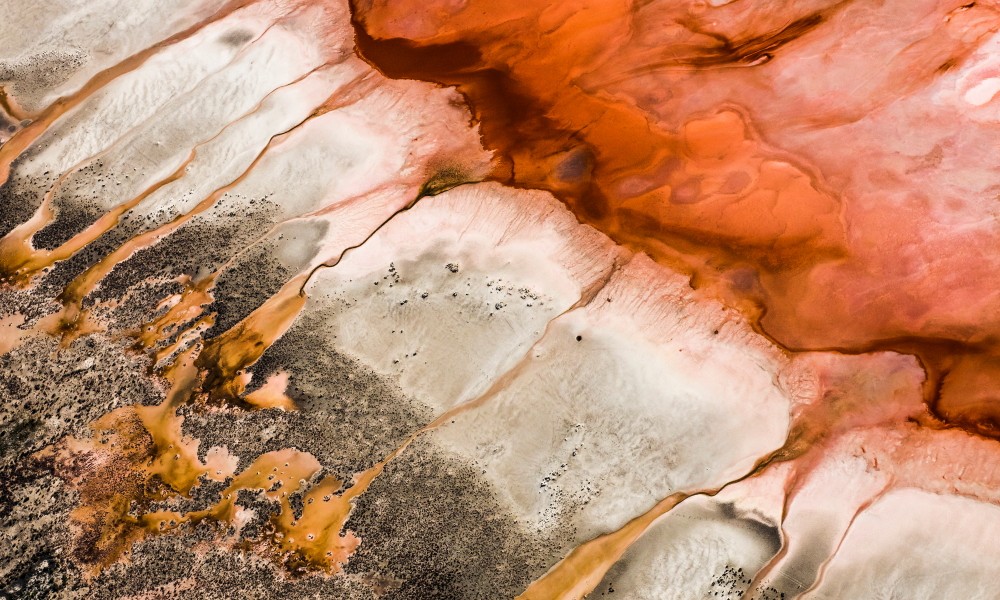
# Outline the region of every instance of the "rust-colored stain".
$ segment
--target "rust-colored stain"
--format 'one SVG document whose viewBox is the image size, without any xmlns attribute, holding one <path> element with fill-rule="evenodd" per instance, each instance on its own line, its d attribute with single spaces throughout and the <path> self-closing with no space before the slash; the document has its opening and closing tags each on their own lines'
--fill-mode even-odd
<svg viewBox="0 0 1000 600">
<path fill-rule="evenodd" d="M 676 490 L 631 515 L 532 574 L 518 600 L 578 599 L 594 592 L 616 563 L 662 518 L 691 497 L 715 497 L 735 484 L 772 485 L 781 493 L 780 548 L 749 582 L 745 597 L 778 578 L 794 555 L 795 515 L 809 494 L 826 494 L 817 474 L 834 459 L 863 465 L 864 477 L 850 492 L 834 552 L 861 514 L 896 489 L 913 489 L 1000 504 L 1000 483 L 993 471 L 1000 431 L 1000 298 L 990 285 L 1000 271 L 1000 234 L 995 226 L 997 185 L 982 170 L 960 170 L 958 156 L 984 144 L 961 139 L 970 123 L 996 134 L 984 89 L 958 79 L 920 102 L 940 108 L 959 96 L 967 103 L 940 118 L 905 103 L 971 60 L 998 28 L 1000 10 L 992 3 L 924 2 L 919 10 L 878 23 L 859 2 L 773 2 L 769 9 L 745 2 L 634 2 L 619 0 L 540 2 L 351 0 L 349 13 L 329 1 L 228 0 L 192 25 L 107 67 L 39 110 L 25 110 L 5 84 L 0 93 L 0 182 L 13 188 L 20 163 L 90 99 L 205 28 L 257 7 L 277 32 L 305 18 L 318 21 L 313 65 L 183 151 L 176 165 L 47 248 L 35 242 L 60 221 L 58 199 L 102 150 L 47 180 L 36 209 L 0 237 L 0 291 L 23 300 L 0 318 L 0 357 L 44 335 L 59 340 L 57 355 L 96 333 L 143 359 L 161 402 L 124 404 L 91 422 L 87 434 L 65 435 L 30 454 L 78 494 L 69 518 L 73 559 L 89 581 L 124 560 L 146 539 L 213 525 L 216 543 L 265 555 L 289 574 L 342 575 L 365 541 L 349 524 L 356 504 L 417 441 L 489 406 L 543 354 L 533 340 L 520 360 L 507 361 L 474 396 L 367 444 L 380 449 L 350 477 L 335 477 L 316 456 L 283 440 L 281 449 L 238 458 L 222 445 L 206 449 L 184 427 L 191 414 L 300 416 L 294 369 L 264 359 L 310 308 L 310 285 L 426 198 L 473 181 L 459 168 L 445 176 L 400 158 L 400 179 L 425 180 L 418 188 L 382 183 L 370 190 L 344 176 L 351 203 L 394 193 L 363 231 L 343 241 L 341 204 L 311 207 L 276 223 L 236 223 L 258 241 L 287 225 L 273 240 L 282 278 L 229 322 L 215 312 L 228 300 L 219 292 L 237 257 L 164 280 L 149 275 L 153 312 L 120 328 L 110 316 L 123 300 L 98 295 L 121 266 L 215 213 L 273 158 L 323 117 L 377 96 L 374 138 L 396 127 L 389 117 L 404 101 L 383 91 L 385 78 L 421 82 L 429 96 L 453 87 L 465 101 L 461 127 L 481 137 L 490 184 L 550 191 L 579 220 L 620 244 L 690 278 L 681 301 L 739 313 L 747 349 L 765 345 L 797 381 L 772 382 L 790 404 L 785 442 L 725 484 Z M 263 138 L 234 173 L 165 219 L 124 234 L 96 259 L 85 253 L 120 229 L 126 217 L 186 180 L 200 154 L 283 92 L 315 76 L 341 77 L 337 91 L 310 99 L 284 129 Z M 881 49 L 878 67 L 850 77 L 839 70 L 856 58 L 852 34 L 884 27 L 897 44 Z M 581 285 L 580 298 L 532 334 L 544 338 L 552 321 L 616 300 L 603 292 L 623 266 L 624 249 L 602 280 Z M 240 504 L 248 495 L 276 507 L 261 533 L 250 541 L 237 535 L 251 509 Z M 87 260 L 35 305 L 51 274 L 82 258 Z M 445 145 L 415 127 L 401 134 L 415 144 Z M 304 224 L 312 218 L 324 232 L 312 250 Z M 751 351 L 738 356 L 771 373 Z M 947 133 L 924 144 L 930 127 Z M 370 158 L 367 147 L 344 163 Z M 353 34 L 353 54 L 339 48 Z M 827 562 L 814 568 L 817 586 Z"/>
<path fill-rule="evenodd" d="M 928 401 L 937 408 L 938 377 L 952 360 L 938 350 L 946 343 L 974 362 L 997 357 L 995 307 L 964 316 L 959 309 L 934 307 L 934 292 L 902 278 L 901 265 L 888 257 L 902 249 L 888 239 L 920 240 L 919 219 L 890 211 L 871 222 L 844 206 L 843 181 L 830 181 L 810 160 L 767 143 L 766 138 L 794 130 L 834 129 L 864 116 L 820 107 L 813 114 L 789 104 L 782 113 L 766 105 L 780 101 L 782 71 L 813 50 L 800 48 L 835 37 L 865 10 L 851 2 L 829 2 L 816 7 L 723 5 L 715 8 L 702 3 L 641 3 L 580 0 L 549 5 L 435 1 L 419 5 L 378 0 L 353 3 L 359 53 L 386 75 L 453 85 L 466 96 L 481 126 L 484 144 L 499 151 L 507 166 L 492 176 L 512 185 L 552 190 L 581 218 L 618 241 L 690 274 L 697 285 L 740 307 L 770 339 L 791 350 L 835 349 L 850 352 L 893 350 L 918 354 L 934 377 L 928 384 Z M 995 6 L 981 3 L 937 3 L 935 25 L 916 24 L 904 49 L 890 59 L 862 100 L 879 107 L 916 92 L 981 46 L 1000 18 Z M 960 417 L 955 410 L 939 412 L 942 418 L 989 433 L 997 416 L 979 410 Z M 701 94 L 714 99 L 713 84 L 724 101 L 706 112 L 694 109 Z M 970 284 L 951 293 L 976 305 L 981 294 Z M 982 236 L 975 243 L 996 255 L 998 240 Z M 942 252 L 964 253 L 966 245 L 957 243 Z M 739 100 L 726 92 L 737 85 L 744 92 Z M 971 272 L 981 265 L 971 258 L 963 268 Z M 850 134 L 839 140 L 850 154 Z M 884 280 L 898 281 L 885 290 L 878 287 Z M 851 95 L 848 84 L 834 94 Z M 944 390 L 958 383 L 954 372 Z"/>
</svg>

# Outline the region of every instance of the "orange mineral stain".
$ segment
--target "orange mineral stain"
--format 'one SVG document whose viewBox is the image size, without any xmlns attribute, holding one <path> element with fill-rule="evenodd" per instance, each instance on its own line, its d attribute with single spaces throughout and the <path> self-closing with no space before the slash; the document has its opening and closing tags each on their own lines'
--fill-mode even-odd
<svg viewBox="0 0 1000 600">
<path fill-rule="evenodd" d="M 38 217 L 27 222 L 28 227 L 23 230 L 17 228 L 0 241 L 0 266 L 3 270 L 2 278 L 9 282 L 26 285 L 39 273 L 58 262 L 70 258 L 86 246 L 117 225 L 124 214 L 163 187 L 181 178 L 194 157 L 193 151 L 179 168 L 165 178 L 158 181 L 135 197 L 115 207 L 103 215 L 85 229 L 53 250 L 35 249 L 31 247 L 30 238 L 45 225 L 52 221 L 53 215 L 50 205 L 53 191 L 46 194 Z"/>
<path fill-rule="evenodd" d="M 55 216 L 51 206 L 52 197 L 58 187 L 69 175 L 64 173 L 45 194 L 41 203 L 30 219 L 18 225 L 0 240 L 0 284 L 23 286 L 29 283 L 33 275 L 50 263 L 38 257 L 46 252 L 40 252 L 34 249 L 31 243 L 32 237 L 52 221 Z"/>
<path fill-rule="evenodd" d="M 956 127 L 984 128 L 984 122 L 943 108 L 924 91 L 973 59 L 997 28 L 997 7 L 984 3 L 922 2 L 919 9 L 901 12 L 887 5 L 873 12 L 855 3 L 637 3 L 569 0 L 555 4 L 506 5 L 481 0 L 413 2 L 353 1 L 358 52 L 390 77 L 415 78 L 455 87 L 467 98 L 488 147 L 498 150 L 506 165 L 491 176 L 508 184 L 552 190 L 581 218 L 618 241 L 692 275 L 694 283 L 745 312 L 760 333 L 791 350 L 895 350 L 919 355 L 931 374 L 944 375 L 952 361 L 937 349 L 951 343 L 962 355 L 998 356 L 1000 301 L 974 282 L 995 279 L 1000 235 L 988 226 L 950 232 L 932 196 L 945 196 L 954 177 L 941 162 L 906 162 L 902 132 L 917 128 L 910 139 L 942 139 L 935 152 L 949 147 L 953 166 L 964 160 L 989 169 L 972 147 L 960 151 L 948 141 Z M 959 415 L 960 400 L 930 401 L 948 421 L 993 436 L 995 418 L 982 401 L 971 401 L 967 415 Z M 987 398 L 1000 381 L 990 368 L 952 370 L 945 390 L 967 375 L 974 397 Z M 886 56 L 885 67 L 870 77 L 858 77 L 871 63 L 870 53 Z M 862 195 L 897 188 L 913 198 L 901 203 L 887 193 L 874 200 Z M 975 201 L 989 203 L 989 191 Z"/>
<path fill-rule="evenodd" d="M 1000 504 L 1000 477 L 994 472 L 1000 436 L 1000 298 L 989 285 L 1000 272 L 992 174 L 974 154 L 991 155 L 995 116 L 978 83 L 947 78 L 992 51 L 984 45 L 996 33 L 1000 12 L 993 4 L 917 0 L 904 8 L 846 2 L 645 2 L 572 0 L 550 3 L 355 0 L 351 5 L 357 54 L 385 75 L 455 87 L 464 97 L 485 146 L 497 152 L 489 177 L 511 186 L 549 189 L 583 222 L 685 274 L 704 295 L 677 300 L 741 310 L 755 332 L 778 345 L 795 382 L 773 382 L 789 399 L 789 426 L 783 446 L 754 459 L 752 471 L 713 489 L 675 492 L 619 528 L 582 543 L 526 588 L 518 599 L 578 599 L 591 593 L 630 547 L 661 518 L 691 496 L 715 496 L 725 488 L 771 486 L 780 497 L 780 548 L 753 577 L 744 598 L 787 575 L 786 564 L 796 564 L 804 591 L 819 589 L 826 568 L 861 515 L 893 490 L 912 489 Z M 253 410 L 296 411 L 287 370 L 277 369 L 249 394 L 254 367 L 306 310 L 309 278 L 370 241 L 382 226 L 453 183 L 427 182 L 416 196 L 355 245 L 293 277 L 233 327 L 210 339 L 216 285 L 235 258 L 209 274 L 180 276 L 181 291 L 164 299 L 142 327 L 123 334 L 132 351 L 143 354 L 162 402 L 119 407 L 93 422 L 90 437 L 62 436 L 32 458 L 49 463 L 79 499 L 70 516 L 72 558 L 89 580 L 129 555 L 141 540 L 213 522 L 240 527 L 243 491 L 278 506 L 257 539 L 213 539 L 265 553 L 291 574 L 340 575 L 363 541 L 348 525 L 358 499 L 419 437 L 487 404 L 524 373 L 535 346 L 480 395 L 438 415 L 348 482 L 327 474 L 316 456 L 295 447 L 239 458 L 220 444 L 199 455 L 200 441 L 183 431 L 187 411 L 217 411 L 234 418 Z M 373 71 L 361 69 L 293 126 L 270 137 L 245 169 L 170 221 L 139 233 L 83 271 L 55 298 L 62 310 L 37 319 L 18 313 L 0 316 L 0 356 L 11 352 L 36 332 L 61 337 L 61 353 L 90 333 L 118 331 L 87 300 L 115 268 L 210 212 L 260 168 L 266 155 L 309 121 L 382 92 Z M 0 285 L 28 297 L 53 266 L 80 253 L 151 196 L 185 177 L 198 152 L 228 126 L 193 147 L 174 171 L 123 201 L 53 250 L 35 248 L 31 239 L 58 218 L 53 198 L 81 164 L 58 176 L 31 217 L 0 239 Z M 203 21 L 95 75 L 75 92 L 30 116 L 0 87 L 2 117 L 18 120 L 0 146 L 0 182 L 7 181 L 18 158 L 99 90 L 176 44 L 254 2 L 231 0 Z M 291 32 L 298 12 L 316 4 L 329 19 L 309 42 L 338 48 L 318 53 L 325 61 L 283 88 L 329 67 L 331 75 L 345 65 L 346 15 L 328 2 L 297 2 L 279 7 Z M 814 512 L 832 523 L 815 556 L 803 549 Z M 605 279 L 589 286 L 565 313 L 604 298 Z M 209 480 L 222 490 L 206 504 L 194 492 Z M 298 218 L 336 217 L 338 206 L 328 204 Z M 320 161 L 363 162 L 367 147 L 354 156 L 320 156 Z M 376 110 L 396 110 L 397 98 L 387 95 Z M 438 143 L 415 128 L 413 143 Z M 860 49 L 885 59 L 873 69 Z M 235 122 L 257 112 L 273 91 Z"/>
<path fill-rule="evenodd" d="M 6 90 L 3 86 L 0 86 L 0 108 L 10 117 L 19 121 L 29 120 L 31 117 Z"/>
<path fill-rule="evenodd" d="M 285 392 L 288 384 L 289 376 L 287 372 L 280 372 L 267 378 L 263 385 L 255 391 L 245 395 L 243 399 L 246 403 L 256 408 L 279 408 L 283 410 L 294 410 L 295 406 L 294 401 L 287 396 Z"/>
<path fill-rule="evenodd" d="M 234 399 L 240 397 L 247 385 L 246 370 L 262 356 L 265 350 L 289 328 L 303 308 L 307 298 L 301 289 L 306 280 L 307 275 L 300 275 L 287 283 L 273 296 L 242 321 L 220 336 L 207 342 L 197 360 L 198 367 L 206 373 L 204 388 L 212 400 Z"/>
<path fill-rule="evenodd" d="M 182 276 L 179 281 L 184 287 L 182 291 L 167 298 L 160 302 L 158 310 L 166 309 L 163 313 L 137 331 L 133 333 L 139 346 L 146 349 L 151 348 L 166 338 L 179 328 L 202 315 L 206 306 L 214 301 L 211 291 L 214 286 L 219 273 L 217 272 L 195 281 L 188 275 Z"/>
<path fill-rule="evenodd" d="M 542 577 L 532 583 L 516 600 L 575 600 L 582 599 L 598 585 L 608 570 L 657 518 L 665 514 L 691 494 L 678 493 L 665 498 L 644 514 L 633 519 L 620 529 L 594 539 L 576 548 L 565 558 L 554 566 Z"/>
<path fill-rule="evenodd" d="M 0 357 L 19 345 L 31 333 L 20 328 L 25 323 L 25 317 L 22 315 L 9 315 L 11 316 L 0 317 Z"/>
<path fill-rule="evenodd" d="M 336 496 L 341 484 L 328 477 L 309 490 L 301 519 L 293 516 L 288 497 L 320 470 L 320 464 L 310 454 L 293 449 L 265 453 L 238 474 L 234 475 L 237 460 L 223 449 L 211 448 L 203 462 L 198 455 L 199 441 L 183 434 L 183 417 L 177 414 L 178 409 L 203 394 L 205 374 L 197 359 L 204 350 L 198 344 L 180 353 L 161 373 L 170 386 L 162 403 L 150 406 L 128 406 L 112 412 L 91 425 L 96 435 L 90 440 L 68 439 L 40 454 L 56 456 L 68 474 L 81 473 L 71 483 L 81 491 L 81 506 L 72 513 L 77 533 L 78 558 L 93 575 L 127 554 L 131 545 L 148 535 L 162 533 L 206 520 L 233 522 L 238 514 L 237 495 L 240 490 L 258 490 L 266 498 L 278 503 L 282 511 L 274 518 L 269 536 L 279 559 L 294 569 L 315 568 L 335 573 L 349 558 L 360 542 L 350 534 L 340 534 L 352 510 L 352 499 L 369 484 L 371 476 L 360 475 L 357 488 Z M 151 501 L 186 497 L 204 478 L 220 481 L 232 478 L 215 505 L 205 509 L 186 512 L 156 510 L 141 512 Z M 272 408 L 291 409 L 295 407 L 283 392 L 288 376 L 284 374 L 271 378 L 260 390 L 249 395 L 246 404 L 258 409 Z M 231 345 L 249 341 L 250 354 L 261 352 L 281 334 L 268 333 L 266 341 L 253 336 L 254 319 L 249 319 L 234 329 L 240 333 L 225 338 Z M 294 279 L 287 287 L 296 298 L 302 282 Z M 286 313 L 287 328 L 301 304 Z M 289 308 L 279 294 L 273 306 Z M 124 475 L 130 485 L 115 485 Z M 275 315 L 258 313 L 257 320 Z"/>
<path fill-rule="evenodd" d="M 177 415 L 178 408 L 190 400 L 200 382 L 198 371 L 194 363 L 195 350 L 189 350 L 178 357 L 177 361 L 165 371 L 165 378 L 173 384 L 164 402 L 155 406 L 136 406 L 134 410 L 152 439 L 154 456 L 147 466 L 149 474 L 157 477 L 179 493 L 187 495 L 200 477 L 209 471 L 197 456 L 198 441 L 184 436 L 182 432 L 183 417 Z"/>
<path fill-rule="evenodd" d="M 108 152 L 110 148 L 80 163 L 61 175 L 45 195 L 41 205 L 32 218 L 14 229 L 0 240 L 0 281 L 21 286 L 28 285 L 38 274 L 56 263 L 69 258 L 119 224 L 124 215 L 167 186 L 184 178 L 200 149 L 213 142 L 235 125 L 253 115 L 280 90 L 293 86 L 329 66 L 334 61 L 329 61 L 299 76 L 292 81 L 276 88 L 267 94 L 242 116 L 228 123 L 218 132 L 195 146 L 173 172 L 151 184 L 135 196 L 113 207 L 90 225 L 56 248 L 51 250 L 32 248 L 31 238 L 52 221 L 56 215 L 52 208 L 52 200 L 55 193 L 64 182 L 81 168 Z M 194 214 L 200 212 L 196 206 Z"/>
</svg>

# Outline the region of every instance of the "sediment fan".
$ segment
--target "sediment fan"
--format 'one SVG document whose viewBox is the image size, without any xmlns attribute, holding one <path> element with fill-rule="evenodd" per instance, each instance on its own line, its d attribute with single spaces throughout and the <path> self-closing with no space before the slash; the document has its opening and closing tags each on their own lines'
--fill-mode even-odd
<svg viewBox="0 0 1000 600">
<path fill-rule="evenodd" d="M 197 598 L 728 599 L 996 598 L 994 542 L 1000 534 L 1000 320 L 997 143 L 1000 126 L 1000 10 L 994 2 L 564 0 L 555 2 L 267 0 L 14 0 L 3 7 L 0 30 L 0 596 L 12 598 Z"/>
</svg>

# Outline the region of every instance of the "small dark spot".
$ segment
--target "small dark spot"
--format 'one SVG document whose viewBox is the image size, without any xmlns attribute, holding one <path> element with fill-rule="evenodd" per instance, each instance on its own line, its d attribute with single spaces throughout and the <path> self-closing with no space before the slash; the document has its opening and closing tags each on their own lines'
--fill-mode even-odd
<svg viewBox="0 0 1000 600">
<path fill-rule="evenodd" d="M 957 60 L 953 58 L 949 58 L 937 67 L 937 72 L 944 73 L 949 71 L 954 68 L 958 64 Z"/>
<path fill-rule="evenodd" d="M 577 335 L 575 340 L 579 342 L 582 341 L 582 337 L 581 335 Z"/>
<path fill-rule="evenodd" d="M 241 46 L 253 39 L 254 35 L 251 31 L 245 30 L 235 30 L 223 35 L 220 39 L 221 43 L 235 47 Z"/>
<path fill-rule="evenodd" d="M 589 152 L 585 149 L 578 149 L 573 151 L 560 162 L 556 169 L 558 176 L 565 181 L 576 181 L 588 176 L 593 167 L 593 159 Z"/>
</svg>

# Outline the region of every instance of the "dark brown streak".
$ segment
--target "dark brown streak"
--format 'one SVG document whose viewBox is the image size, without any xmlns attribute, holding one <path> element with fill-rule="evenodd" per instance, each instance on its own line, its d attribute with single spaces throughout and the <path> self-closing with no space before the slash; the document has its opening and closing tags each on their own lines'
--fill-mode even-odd
<svg viewBox="0 0 1000 600">
<path fill-rule="evenodd" d="M 566 129 L 544 115 L 547 111 L 504 70 L 487 64 L 476 45 L 461 41 L 444 44 L 420 45 L 404 38 L 374 39 L 359 18 L 357 9 L 352 5 L 351 20 L 354 29 L 357 55 L 373 68 L 388 78 L 431 82 L 446 87 L 453 87 L 464 99 L 473 117 L 472 123 L 479 125 L 484 147 L 499 149 L 498 157 L 501 162 L 488 179 L 522 189 L 546 188 L 545 183 L 516 177 L 514 156 L 528 153 L 542 144 L 551 155 L 587 146 L 575 131 Z M 596 219 L 601 208 L 607 205 L 607 201 L 594 185 L 586 185 L 570 191 L 582 199 L 574 208 Z M 532 131 L 545 138 L 510 135 L 515 131 Z"/>
<path fill-rule="evenodd" d="M 803 36 L 816 28 L 827 19 L 822 13 L 816 13 L 801 18 L 782 28 L 743 40 L 733 40 L 720 34 L 691 29 L 695 32 L 712 37 L 720 42 L 717 46 L 704 49 L 699 53 L 689 56 L 684 56 L 657 63 L 650 66 L 691 66 L 699 68 L 705 68 L 729 66 L 746 66 L 762 64 L 772 59 L 776 51 L 787 44 Z"/>
</svg>

